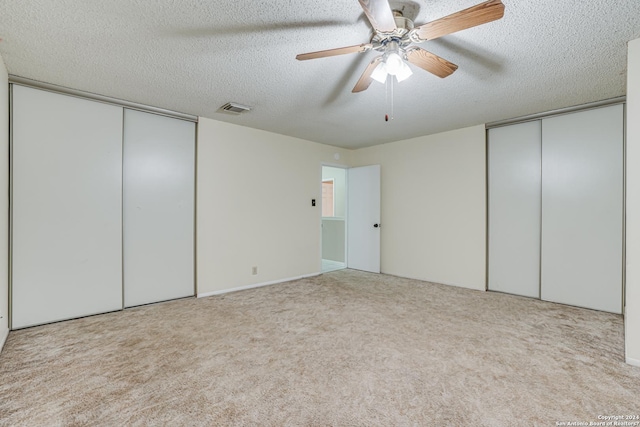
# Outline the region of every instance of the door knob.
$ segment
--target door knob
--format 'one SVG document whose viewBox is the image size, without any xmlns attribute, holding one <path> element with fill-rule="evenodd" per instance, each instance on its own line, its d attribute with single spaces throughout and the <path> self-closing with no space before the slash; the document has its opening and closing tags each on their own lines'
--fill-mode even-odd
<svg viewBox="0 0 640 427">
<path fill-rule="evenodd" d="M 374 223 L 374 228 L 376 228 L 380 227 L 380 226 L 377 222 L 375 225 Z"/>
</svg>

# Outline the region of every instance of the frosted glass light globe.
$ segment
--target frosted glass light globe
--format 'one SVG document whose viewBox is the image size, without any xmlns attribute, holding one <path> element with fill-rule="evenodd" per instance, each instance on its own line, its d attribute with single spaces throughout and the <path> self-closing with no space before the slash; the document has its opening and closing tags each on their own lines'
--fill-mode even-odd
<svg viewBox="0 0 640 427">
<path fill-rule="evenodd" d="M 401 57 L 397 53 L 393 52 L 388 55 L 386 62 L 386 70 L 388 74 L 392 75 L 396 75 L 403 67 L 404 63 Z"/>
<path fill-rule="evenodd" d="M 384 62 L 380 62 L 376 68 L 374 70 L 371 75 L 372 78 L 377 81 L 381 83 L 385 83 L 387 79 L 387 75 L 388 75 L 386 68 L 386 64 Z"/>
</svg>

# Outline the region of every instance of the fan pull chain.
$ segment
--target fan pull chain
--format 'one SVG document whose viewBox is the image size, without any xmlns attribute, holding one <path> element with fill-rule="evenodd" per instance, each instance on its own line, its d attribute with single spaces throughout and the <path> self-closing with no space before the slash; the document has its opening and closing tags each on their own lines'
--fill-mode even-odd
<svg viewBox="0 0 640 427">
<path fill-rule="evenodd" d="M 394 102 L 393 98 L 394 92 L 394 78 L 392 75 L 388 75 L 385 84 L 385 104 L 387 108 L 387 114 L 385 114 L 385 121 L 388 122 L 390 118 L 392 121 L 394 118 Z M 389 111 L 391 117 L 389 118 Z"/>
<path fill-rule="evenodd" d="M 388 122 L 389 118 L 388 112 L 389 96 L 389 76 L 387 76 L 387 78 L 385 81 L 385 108 L 387 111 L 385 114 L 385 122 Z"/>
<path fill-rule="evenodd" d="M 392 76 L 390 76 L 391 96 L 390 94 L 391 112 L 391 120 L 395 119 L 394 118 L 394 77 Z"/>
</svg>

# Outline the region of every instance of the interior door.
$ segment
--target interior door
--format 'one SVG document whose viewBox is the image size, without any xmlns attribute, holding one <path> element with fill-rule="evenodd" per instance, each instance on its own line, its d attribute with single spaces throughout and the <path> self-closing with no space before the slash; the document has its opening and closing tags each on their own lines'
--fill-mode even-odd
<svg viewBox="0 0 640 427">
<path fill-rule="evenodd" d="M 126 109 L 124 120 L 124 299 L 126 307 L 139 305 L 194 295 L 194 197 L 195 123 L 149 113 Z"/>
<path fill-rule="evenodd" d="M 540 238 L 541 216 L 541 121 L 533 121 L 514 125 L 490 129 L 488 142 L 489 226 L 488 286 L 490 290 L 537 298 L 540 298 Z"/>
<path fill-rule="evenodd" d="M 380 273 L 380 165 L 367 166 L 348 169 L 348 185 L 347 238 L 348 242 L 347 247 L 347 264 L 348 268 L 378 273 Z"/>
<path fill-rule="evenodd" d="M 623 179 L 623 105 L 615 105 L 542 120 L 542 247 L 541 298 L 545 300 L 622 314 Z"/>
<path fill-rule="evenodd" d="M 12 216 L 12 329 L 122 309 L 122 108 L 69 96 L 13 85 Z"/>
</svg>

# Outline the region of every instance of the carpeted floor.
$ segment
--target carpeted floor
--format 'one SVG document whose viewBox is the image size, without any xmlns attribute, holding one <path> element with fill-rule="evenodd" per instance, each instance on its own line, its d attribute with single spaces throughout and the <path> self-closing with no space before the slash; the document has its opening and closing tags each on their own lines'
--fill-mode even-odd
<svg viewBox="0 0 640 427">
<path fill-rule="evenodd" d="M 226 425 L 295 426 L 556 426 L 563 422 L 598 422 L 600 416 L 640 414 L 640 370 L 623 363 L 623 324 L 620 316 L 495 293 L 485 293 L 389 276 L 343 270 L 312 278 L 214 297 L 175 301 L 12 332 L 0 357 L 0 425 L 15 426 L 133 425 L 202 426 Z"/>
</svg>

